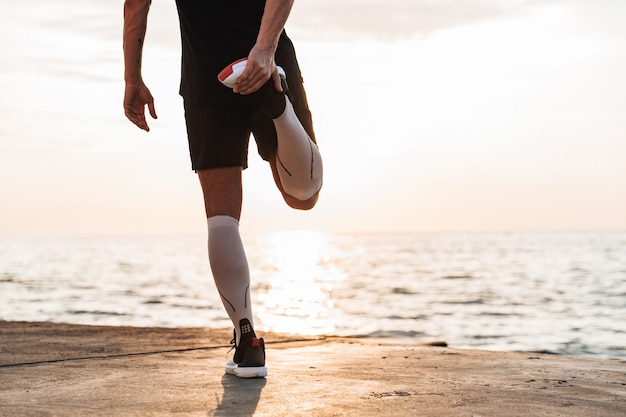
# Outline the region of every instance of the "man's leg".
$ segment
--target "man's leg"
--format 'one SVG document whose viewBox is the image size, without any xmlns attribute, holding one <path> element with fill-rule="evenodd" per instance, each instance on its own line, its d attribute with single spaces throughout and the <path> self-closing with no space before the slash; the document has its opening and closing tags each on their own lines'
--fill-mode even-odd
<svg viewBox="0 0 626 417">
<path fill-rule="evenodd" d="M 305 200 L 298 199 L 285 191 L 279 174 L 278 160 L 276 156 L 276 149 L 270 153 L 269 160 L 274 180 L 278 189 L 281 193 L 284 200 L 291 208 L 302 210 L 310 210 L 316 205 L 319 195 L 319 191 L 309 198 Z"/>
<path fill-rule="evenodd" d="M 225 368 L 226 372 L 243 378 L 266 377 L 264 339 L 259 339 L 254 332 L 250 296 L 250 284 L 249 269 L 239 230 L 239 221 L 242 203 L 241 167 L 227 167 L 202 170 L 198 172 L 204 196 L 208 228 L 208 253 L 214 279 L 225 308 L 235 328 L 235 353 L 233 358 L 227 362 Z"/>
<path fill-rule="evenodd" d="M 253 323 L 250 301 L 250 281 L 248 264 L 239 231 L 239 220 L 241 212 L 242 200 L 241 167 L 227 167 L 197 171 L 203 191 L 208 227 L 208 254 L 216 286 L 222 299 L 225 308 L 235 328 L 236 334 L 236 343 L 240 341 L 241 332 L 239 323 L 242 319 L 246 319 Z"/>
<path fill-rule="evenodd" d="M 278 67 L 283 91 L 279 93 L 272 78 L 258 91 L 253 95 L 262 109 L 262 114 L 272 122 L 277 141 L 276 150 L 268 159 L 271 164 L 275 181 L 285 200 L 292 207 L 297 208 L 308 209 L 314 206 L 323 182 L 323 168 L 321 155 L 316 144 L 303 125 L 294 107 L 299 107 L 301 112 L 308 109 L 304 92 L 301 84 L 297 84 L 297 89 L 303 91 L 298 94 L 299 102 L 292 103 L 285 73 L 282 68 Z M 248 62 L 244 59 L 235 62 L 226 67 L 218 76 L 221 82 L 232 89 L 238 78 Z M 296 76 L 294 82 L 301 78 Z"/>
<path fill-rule="evenodd" d="M 313 132 L 308 108 L 302 87 L 298 86 L 302 91 L 298 97 L 299 101 L 300 116 L 297 113 L 291 101 L 291 95 L 276 91 L 270 80 L 260 93 L 266 96 L 264 112 L 272 124 L 272 130 L 275 134 L 275 148 L 266 150 L 265 157 L 270 163 L 275 182 L 285 201 L 290 207 L 305 210 L 313 208 L 317 202 L 323 179 L 323 168 L 321 155 L 316 143 L 309 134 Z M 282 83 L 284 92 L 289 90 L 287 84 L 283 78 Z M 300 119 L 301 116 L 306 123 L 308 130 Z"/>
<path fill-rule="evenodd" d="M 317 201 L 317 196 L 321 188 L 323 179 L 323 168 L 321 155 L 317 146 L 305 130 L 297 116 L 292 104 L 287 96 L 283 94 L 285 102 L 283 110 L 278 117 L 272 118 L 276 131 L 278 145 L 275 158 L 271 158 L 273 173 L 277 173 L 280 180 L 280 187 L 281 191 L 302 202 Z M 281 94 L 273 90 L 273 94 Z"/>
</svg>

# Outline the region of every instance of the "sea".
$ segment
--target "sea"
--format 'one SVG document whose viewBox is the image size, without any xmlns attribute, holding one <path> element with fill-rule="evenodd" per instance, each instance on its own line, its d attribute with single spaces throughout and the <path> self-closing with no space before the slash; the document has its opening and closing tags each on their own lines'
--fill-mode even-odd
<svg viewBox="0 0 626 417">
<path fill-rule="evenodd" d="M 330 335 L 399 338 L 414 344 L 444 342 L 450 347 L 505 351 L 537 352 L 609 358 L 626 358 L 626 233 L 377 234 L 333 235 L 309 231 L 289 231 L 244 237 L 251 274 L 255 324 L 258 330 L 308 335 Z M 132 237 L 0 238 L 0 321 L 38 321 L 96 325 L 225 328 L 231 327 L 215 288 L 208 263 L 205 236 Z"/>
</svg>

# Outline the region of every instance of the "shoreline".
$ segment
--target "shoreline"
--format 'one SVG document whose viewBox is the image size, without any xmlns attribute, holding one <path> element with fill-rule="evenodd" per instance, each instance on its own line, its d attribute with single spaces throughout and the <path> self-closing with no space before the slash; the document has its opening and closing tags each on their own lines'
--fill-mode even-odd
<svg viewBox="0 0 626 417">
<path fill-rule="evenodd" d="M 589 358 L 533 353 L 470 350 L 420 345 L 396 339 L 325 337 L 296 337 L 271 333 L 266 334 L 268 377 L 264 379 L 244 380 L 223 373 L 223 365 L 232 353 L 228 351 L 232 330 L 199 328 L 149 328 L 77 325 L 40 322 L 0 322 L 0 416 L 34 416 L 44 414 L 65 416 L 100 415 L 132 416 L 139 415 L 291 416 L 296 415 L 327 416 L 361 415 L 368 416 L 387 415 L 391 408 L 395 415 L 450 416 L 501 416 L 504 409 L 509 416 L 550 416 L 562 414 L 574 417 L 603 416 L 622 416 L 626 414 L 626 360 Z"/>
<path fill-rule="evenodd" d="M 451 344 L 443 339 L 397 335 L 387 336 L 364 334 L 307 334 L 272 332 L 266 332 L 260 331 L 260 337 L 268 336 L 277 337 L 279 341 L 296 339 L 311 340 L 330 338 L 376 340 L 389 341 L 404 344 L 414 344 L 422 346 L 445 347 L 462 350 L 504 353 L 537 354 L 607 360 L 626 360 L 626 357 L 595 354 L 580 354 L 561 352 L 543 349 L 515 350 L 482 348 L 475 346 L 459 346 Z M 89 324 L 66 322 L 44 321 L 0 320 L 0 336 L 2 325 L 7 324 L 21 324 L 34 326 L 47 325 L 72 326 L 88 328 L 137 329 L 153 329 L 189 331 L 194 330 L 209 331 L 224 334 L 224 342 L 228 343 L 232 338 L 232 328 L 227 327 L 223 328 L 216 327 L 196 326 L 156 326 L 113 324 Z"/>
</svg>

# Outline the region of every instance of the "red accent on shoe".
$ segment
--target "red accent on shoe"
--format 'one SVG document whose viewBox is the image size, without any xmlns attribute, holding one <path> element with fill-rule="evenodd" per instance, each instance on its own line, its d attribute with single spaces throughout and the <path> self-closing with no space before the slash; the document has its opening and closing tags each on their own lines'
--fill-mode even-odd
<svg viewBox="0 0 626 417">
<path fill-rule="evenodd" d="M 256 348 L 261 346 L 260 339 L 256 338 L 253 338 L 251 341 L 251 347 Z"/>
<path fill-rule="evenodd" d="M 247 57 L 245 57 L 233 62 L 223 69 L 218 75 L 218 80 L 223 81 L 229 76 L 233 73 L 233 66 L 238 63 L 247 60 Z"/>
</svg>

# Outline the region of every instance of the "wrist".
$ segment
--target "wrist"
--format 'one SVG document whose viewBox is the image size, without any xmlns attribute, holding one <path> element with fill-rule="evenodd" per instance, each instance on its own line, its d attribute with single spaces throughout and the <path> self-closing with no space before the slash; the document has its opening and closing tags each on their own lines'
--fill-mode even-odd
<svg viewBox="0 0 626 417">
<path fill-rule="evenodd" d="M 276 51 L 278 44 L 278 42 L 264 41 L 257 40 L 253 48 L 260 52 L 269 53 L 267 54 L 273 55 Z"/>
<path fill-rule="evenodd" d="M 126 85 L 138 85 L 143 84 L 143 80 L 141 75 L 140 74 L 138 75 L 124 76 L 124 80 Z"/>
</svg>

